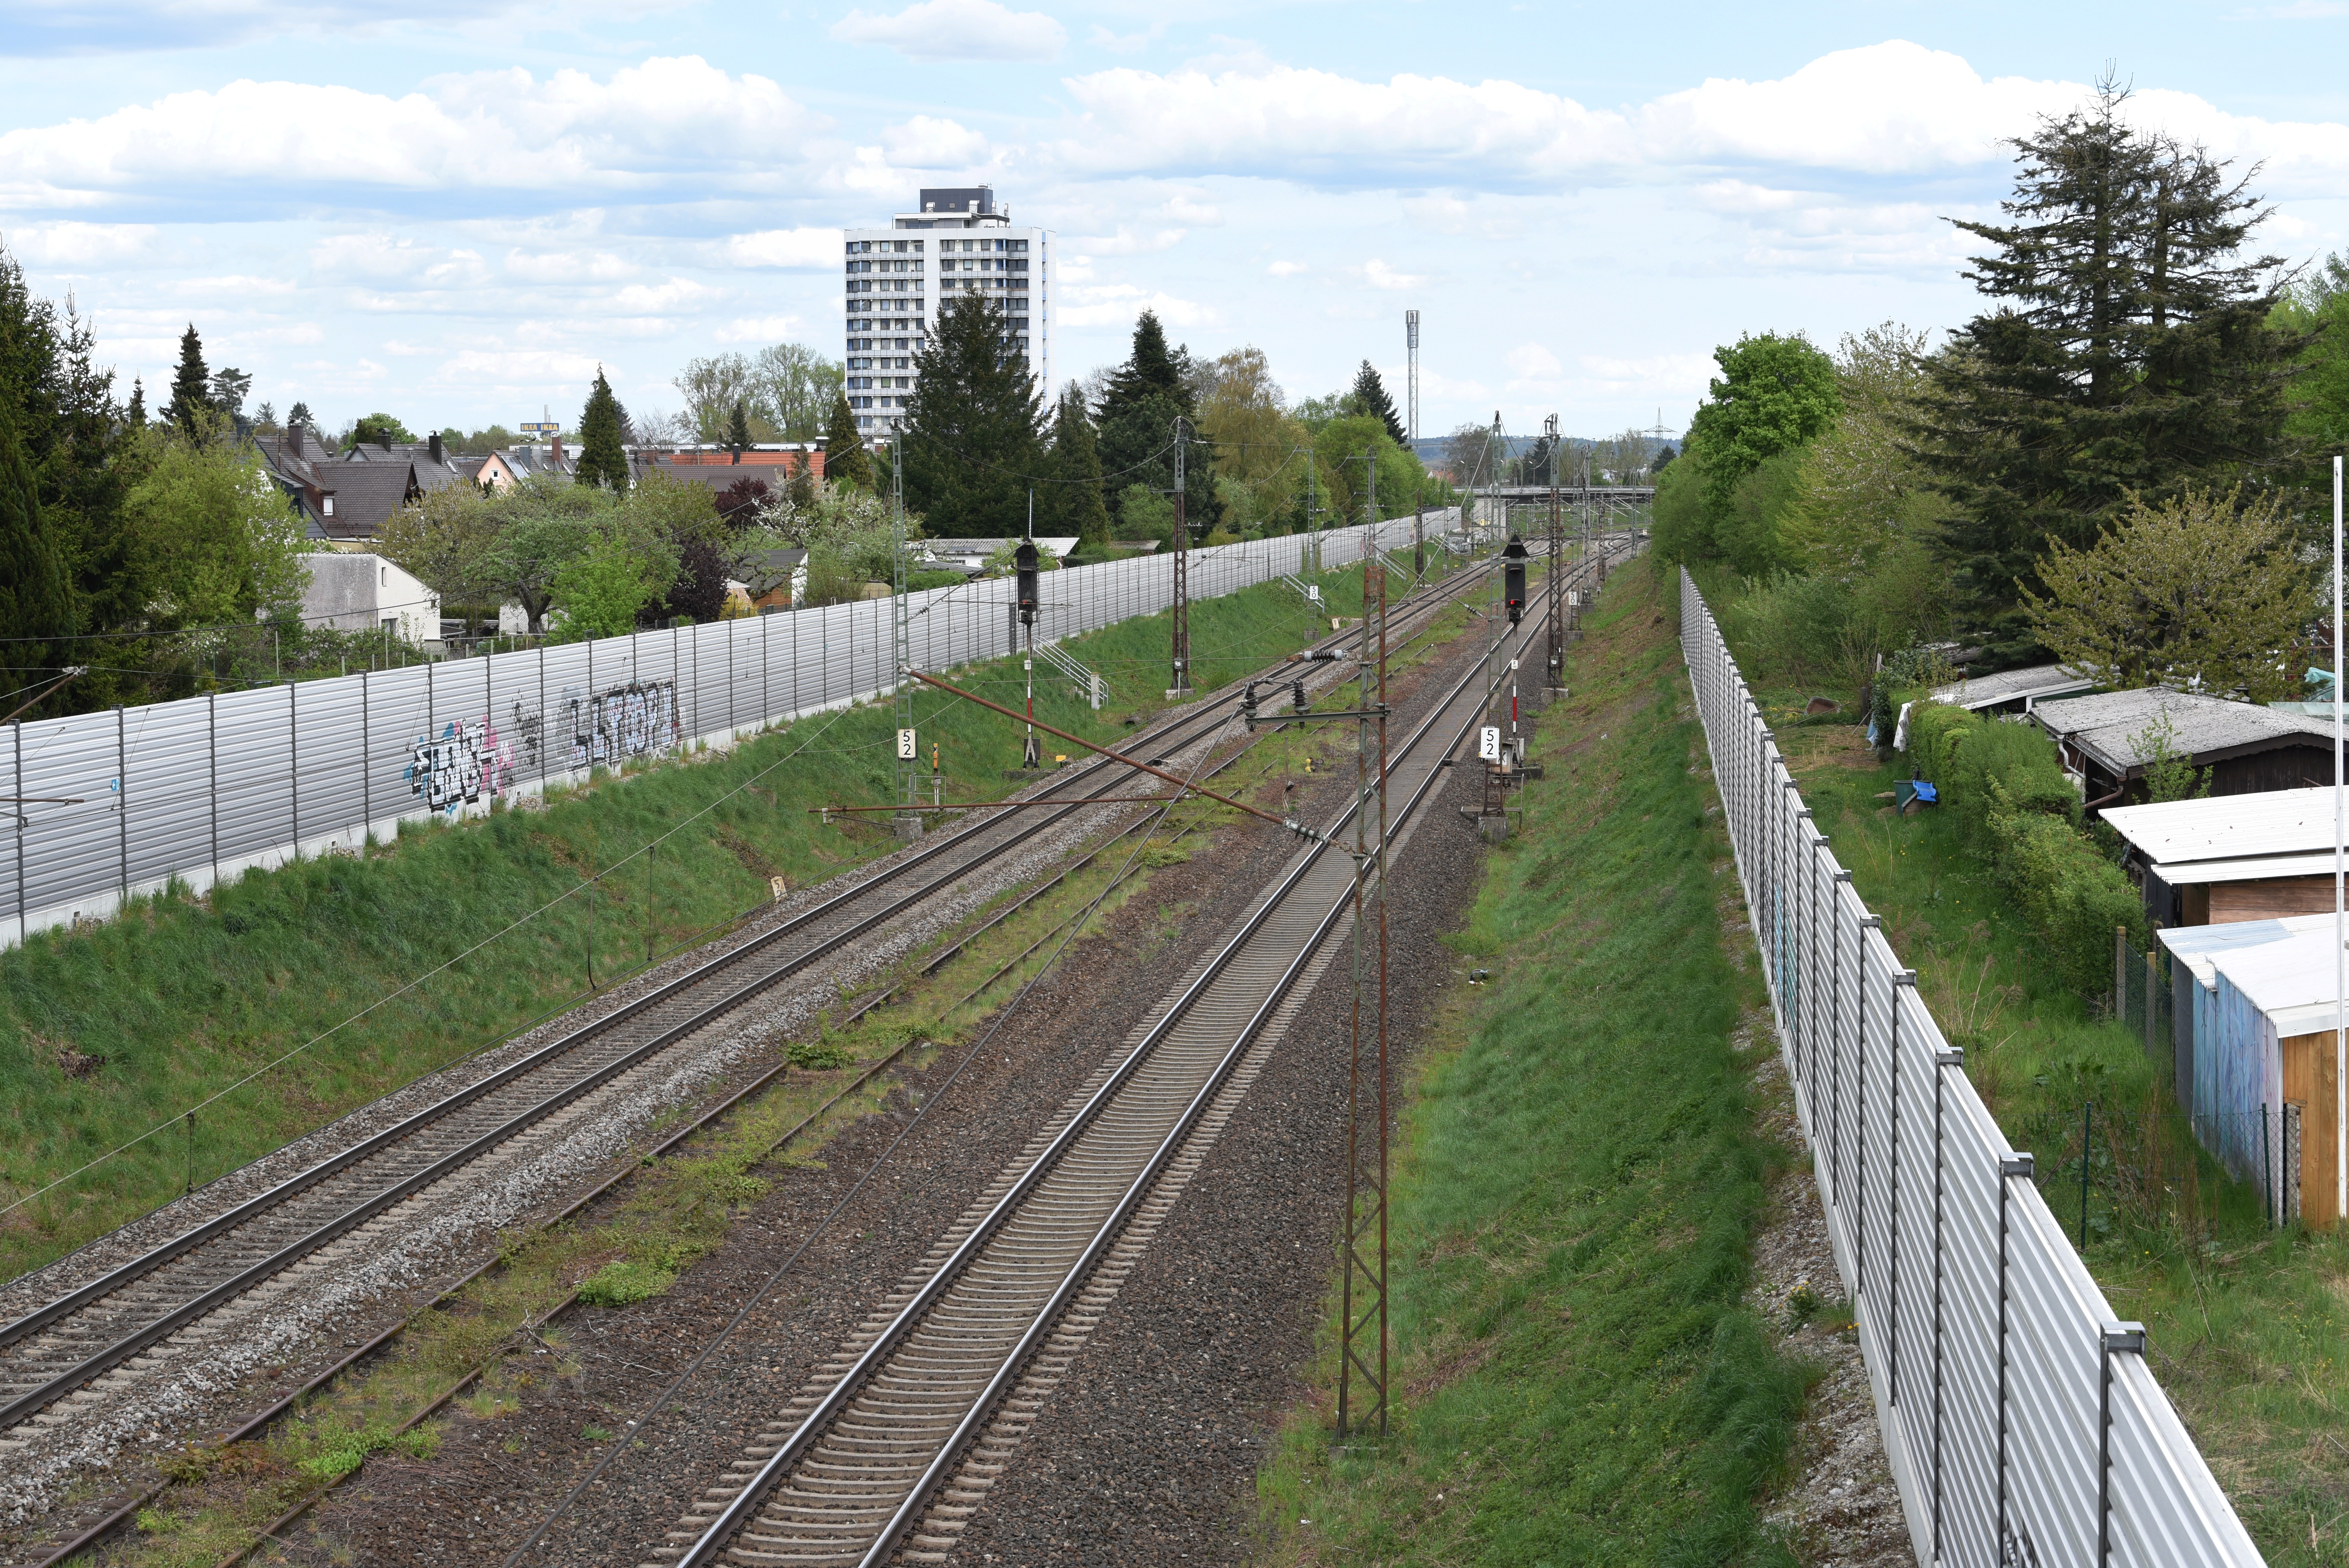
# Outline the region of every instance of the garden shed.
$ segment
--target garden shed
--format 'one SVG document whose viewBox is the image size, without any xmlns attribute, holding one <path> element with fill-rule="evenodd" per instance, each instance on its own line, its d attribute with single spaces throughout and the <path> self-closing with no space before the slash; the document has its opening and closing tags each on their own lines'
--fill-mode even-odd
<svg viewBox="0 0 2349 1568">
<path fill-rule="evenodd" d="M 2337 1222 L 2335 1026 L 2337 1013 L 2333 914 L 2160 931 L 2157 935 L 2173 957 L 2179 1003 L 2174 1017 L 2178 1097 L 2188 1109 L 2198 1140 L 2233 1174 L 2272 1196 L 2279 1215 L 2323 1227 Z"/>
<path fill-rule="evenodd" d="M 2142 887 L 2147 917 L 2159 926 L 2176 927 L 2328 913 L 2333 907 L 2334 807 L 2330 785 L 2108 808 L 2102 816 L 2127 845 L 2125 867 Z"/>
<path fill-rule="evenodd" d="M 2329 720 L 2199 694 L 2158 687 L 2035 702 L 2030 717 L 2056 740 L 2064 769 L 2081 785 L 2090 812 L 2148 798 L 2144 775 L 2147 763 L 2159 760 L 2155 738 L 2166 720 L 2170 749 L 2209 773 L 2210 794 L 2225 797 L 2332 783 L 2332 729 Z"/>
<path fill-rule="evenodd" d="M 1979 677 L 1969 677 L 1932 691 L 1935 701 L 1971 711 L 1998 713 L 2030 712 L 2038 702 L 2090 691 L 2097 682 L 2058 664 L 2003 671 Z"/>
</svg>

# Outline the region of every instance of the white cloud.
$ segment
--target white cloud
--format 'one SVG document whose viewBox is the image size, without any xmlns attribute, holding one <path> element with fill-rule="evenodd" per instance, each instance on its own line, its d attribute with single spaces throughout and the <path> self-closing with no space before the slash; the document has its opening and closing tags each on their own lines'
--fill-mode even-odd
<svg viewBox="0 0 2349 1568">
<path fill-rule="evenodd" d="M 1067 244 L 1092 255 L 1126 255 L 1164 251 L 1172 248 L 1185 237 L 1185 230 L 1164 228 L 1149 236 L 1137 235 L 1126 225 L 1120 225 L 1115 235 L 1076 238 Z"/>
<path fill-rule="evenodd" d="M 730 236 L 718 251 L 725 264 L 739 267 L 783 268 L 835 270 L 842 264 L 843 242 L 838 228 L 802 227 L 786 230 L 771 230 Z"/>
<path fill-rule="evenodd" d="M 714 335 L 720 343 L 756 343 L 764 345 L 788 341 L 803 335 L 809 325 L 797 315 L 779 315 L 759 317 L 738 318 L 718 330 Z"/>
<path fill-rule="evenodd" d="M 92 223 L 69 220 L 11 227 L 5 235 L 7 247 L 24 261 L 54 267 L 72 267 L 103 263 L 117 263 L 148 255 L 157 232 L 153 225 Z"/>
<path fill-rule="evenodd" d="M 554 349 L 526 350 L 483 348 L 463 350 L 447 360 L 438 368 L 434 378 L 440 383 L 504 392 L 553 393 L 570 397 L 593 378 L 602 362 L 593 356 Z"/>
<path fill-rule="evenodd" d="M 1088 41 L 1092 46 L 1113 53 L 1129 54 L 1138 52 L 1154 43 L 1163 36 L 1167 25 L 1162 20 L 1154 23 L 1143 31 L 1129 35 L 1118 35 L 1097 24 L 1091 28 Z"/>
<path fill-rule="evenodd" d="M 1039 12 L 1014 12 L 992 0 L 926 0 L 891 16 L 854 10 L 830 30 L 832 38 L 844 43 L 888 46 L 915 60 L 1003 60 L 1044 61 L 1057 58 L 1066 42 L 1065 30 L 1053 17 Z"/>
<path fill-rule="evenodd" d="M 1382 260 L 1373 257 L 1359 268 L 1348 269 L 1358 273 L 1371 287 L 1385 290 L 1403 290 L 1423 286 L 1427 279 L 1423 276 L 1400 273 Z"/>
<path fill-rule="evenodd" d="M 1224 222 L 1221 211 L 1215 205 L 1178 194 L 1169 199 L 1162 209 L 1166 216 L 1191 226 L 1206 227 L 1220 226 Z"/>
<path fill-rule="evenodd" d="M 537 284 L 617 282 L 630 277 L 639 270 L 635 264 L 614 253 L 583 249 L 565 251 L 532 252 L 516 249 L 509 252 L 502 263 L 508 273 L 517 278 Z"/>
<path fill-rule="evenodd" d="M 900 168 L 961 169 L 983 163 L 990 157 L 987 138 L 951 120 L 918 115 L 905 123 L 886 128 L 881 133 L 881 141 L 893 165 Z"/>
<path fill-rule="evenodd" d="M 654 188 L 682 170 L 771 178 L 777 149 L 799 146 L 827 123 L 763 77 L 730 77 L 696 57 L 649 59 L 598 82 L 582 71 L 560 70 L 542 81 L 520 68 L 449 77 L 398 98 L 340 87 L 241 80 L 214 91 L 182 92 L 96 119 L 0 133 L 0 198 L 28 205 L 143 190 L 184 196 L 190 190 L 233 184 L 243 200 L 309 187 L 556 191 L 583 185 Z"/>
<path fill-rule="evenodd" d="M 1163 75 L 1123 67 L 1065 80 L 1082 114 L 1073 134 L 1053 144 L 1052 155 L 1072 172 L 1260 175 L 1351 187 L 1438 183 L 1467 189 L 1506 189 L 1765 167 L 1831 170 L 1847 177 L 1893 180 L 1979 170 L 2008 160 L 2002 140 L 2085 100 L 2084 83 L 1981 76 L 1961 57 L 1899 40 L 1825 55 L 1783 78 L 1755 82 L 1717 77 L 1628 109 L 1599 109 L 1503 78 L 1472 83 L 1406 73 L 1380 83 L 1288 66 L 1245 66 L 1215 73 L 1194 66 Z M 2130 118 L 2205 143 L 2220 155 L 2267 161 L 2269 179 L 2313 189 L 2349 171 L 2349 127 L 2235 117 L 2189 93 L 2147 89 L 2130 100 Z"/>
<path fill-rule="evenodd" d="M 716 297 L 717 290 L 686 279 L 673 278 L 658 285 L 634 284 L 617 291 L 608 301 L 611 309 L 627 315 L 666 315 L 677 314 L 700 302 Z"/>
<path fill-rule="evenodd" d="M 1220 326 L 1223 315 L 1212 306 L 1131 284 L 1069 285 L 1064 282 L 1062 291 L 1064 304 L 1057 314 L 1061 322 L 1071 326 L 1129 326 L 1143 310 L 1154 311 L 1166 325 L 1181 328 Z"/>
<path fill-rule="evenodd" d="M 314 274 L 321 281 L 424 289 L 441 289 L 473 285 L 488 281 L 489 272 L 479 253 L 469 250 L 441 248 L 378 232 L 327 235 L 311 247 L 310 259 Z"/>
<path fill-rule="evenodd" d="M 1563 366 L 1555 354 L 1546 346 L 1537 344 L 1527 344 L 1507 352 L 1504 360 L 1512 376 L 1512 383 L 1532 380 L 1547 380 L 1557 377 L 1563 371 Z"/>
<path fill-rule="evenodd" d="M 1296 261 L 1278 260 L 1269 264 L 1267 269 L 1269 274 L 1276 277 L 1288 277 L 1303 273 L 1310 270 L 1309 263 Z"/>
</svg>

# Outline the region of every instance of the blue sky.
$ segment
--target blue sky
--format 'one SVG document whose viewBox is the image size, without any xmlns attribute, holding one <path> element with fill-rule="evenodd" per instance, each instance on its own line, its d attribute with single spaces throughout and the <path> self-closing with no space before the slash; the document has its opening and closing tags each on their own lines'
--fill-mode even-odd
<svg viewBox="0 0 2349 1568">
<path fill-rule="evenodd" d="M 1257 345 L 1293 396 L 1333 389 L 1367 356 L 1401 389 L 1403 310 L 1423 312 L 1423 430 L 1492 416 L 1526 431 L 1552 411 L 1578 434 L 1684 421 L 1705 388 L 1711 348 L 1746 331 L 1802 329 L 1822 344 L 1883 319 L 1945 328 L 1975 308 L 1946 217 L 1988 215 L 2007 186 L 2005 138 L 2079 100 L 2107 64 L 2136 88 L 2135 114 L 2263 171 L 2268 248 L 2300 260 L 2349 245 L 2349 88 L 2336 66 L 2349 39 L 2349 4 L 2070 5 L 1851 4 L 1804 7 L 1264 3 L 1164 6 L 1028 0 L 874 0 L 818 5 L 608 0 L 6 0 L 0 19 L 0 236 L 45 294 L 73 292 L 123 377 L 167 378 L 186 322 L 281 410 L 301 397 L 329 425 L 381 408 L 419 428 L 574 417 L 597 363 L 635 410 L 676 408 L 672 377 L 689 357 L 793 337 L 839 354 L 838 226 L 902 211 L 919 185 L 991 182 L 1016 216 L 1062 236 L 1060 373 L 1120 359 L 1136 310 L 1152 304 L 1196 352 Z"/>
</svg>

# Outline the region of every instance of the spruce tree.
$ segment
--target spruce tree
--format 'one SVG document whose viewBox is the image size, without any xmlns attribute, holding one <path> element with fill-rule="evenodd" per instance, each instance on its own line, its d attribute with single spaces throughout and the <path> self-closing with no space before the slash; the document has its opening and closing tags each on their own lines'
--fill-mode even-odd
<svg viewBox="0 0 2349 1568">
<path fill-rule="evenodd" d="M 824 442 L 824 479 L 828 481 L 870 490 L 873 484 L 873 465 L 844 392 L 836 390 Z"/>
<path fill-rule="evenodd" d="M 726 444 L 738 454 L 749 449 L 752 443 L 748 419 L 746 400 L 737 399 L 731 410 Z"/>
<path fill-rule="evenodd" d="M 1196 436 L 1196 416 L 1186 374 L 1190 365 L 1186 350 L 1168 350 L 1162 325 L 1154 313 L 1145 311 L 1137 321 L 1129 359 L 1113 373 L 1097 411 L 1098 444 L 1106 492 L 1120 499 L 1134 484 L 1165 495 L 1174 490 L 1175 419 L 1183 418 L 1186 434 Z M 1185 450 L 1185 521 L 1194 538 L 1204 536 L 1221 516 L 1221 504 L 1215 489 L 1211 448 L 1194 444 Z"/>
<path fill-rule="evenodd" d="M 1072 386 L 1064 389 L 1056 405 L 1047 470 L 1050 483 L 1039 489 L 1037 501 L 1038 531 L 1044 534 L 1078 537 L 1081 550 L 1094 552 L 1109 539 L 1109 520 L 1103 494 L 1101 462 L 1096 437 L 1081 391 Z"/>
<path fill-rule="evenodd" d="M 181 338 L 180 361 L 172 385 L 172 396 L 165 410 L 165 418 L 184 434 L 194 435 L 212 412 L 211 378 L 204 361 L 202 344 L 197 330 L 191 322 Z"/>
<path fill-rule="evenodd" d="M 1391 438 L 1400 448 L 1406 444 L 1407 433 L 1375 367 L 1366 357 L 1362 362 L 1351 389 L 1351 397 L 1359 412 L 1372 415 L 1381 419 Z"/>
<path fill-rule="evenodd" d="M 935 332 L 916 359 L 920 374 L 894 449 L 904 465 L 905 506 L 921 515 L 927 532 L 950 536 L 1017 536 L 1026 530 L 1029 492 L 1041 475 L 1041 397 L 1024 356 L 1009 346 L 1009 320 L 999 303 L 974 295 L 957 295 L 943 305 Z"/>
<path fill-rule="evenodd" d="M 315 417 L 305 401 L 296 400 L 289 409 L 286 418 L 288 426 L 300 425 L 307 428 L 315 424 Z"/>
<path fill-rule="evenodd" d="M 2127 95 L 2106 84 L 2096 101 L 2014 140 L 2019 171 L 2006 224 L 1958 223 L 1991 246 L 1967 274 L 1993 304 L 1926 363 L 1930 392 L 1913 425 L 1924 464 L 1960 511 L 1940 536 L 1966 636 L 1981 639 L 1998 664 L 2025 662 L 2043 655 L 2023 615 L 2021 593 L 2043 591 L 2035 563 L 2055 542 L 2084 549 L 2137 497 L 2153 502 L 2271 467 L 2284 459 L 2285 388 L 2303 338 L 2268 326 L 2278 259 L 2240 254 L 2261 214 L 2258 200 L 2200 151 L 2125 124 L 2118 112 Z"/>
<path fill-rule="evenodd" d="M 601 366 L 584 409 L 580 426 L 581 440 L 574 475 L 577 484 L 626 490 L 629 478 L 618 407 Z"/>
<path fill-rule="evenodd" d="M 16 669 L 6 684 L 20 689 L 38 685 L 62 665 L 75 624 L 73 587 L 63 553 L 46 520 L 37 490 L 10 410 L 0 405 L 0 637 L 7 638 Z M 54 711 L 57 704 L 44 703 Z"/>
<path fill-rule="evenodd" d="M 126 411 L 126 422 L 131 429 L 143 428 L 147 421 L 142 378 L 134 377 L 134 388 Z"/>
</svg>

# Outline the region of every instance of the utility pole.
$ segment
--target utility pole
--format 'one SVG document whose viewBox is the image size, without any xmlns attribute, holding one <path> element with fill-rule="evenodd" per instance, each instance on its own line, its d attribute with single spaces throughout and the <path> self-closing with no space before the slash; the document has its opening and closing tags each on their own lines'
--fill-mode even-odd
<svg viewBox="0 0 2349 1568">
<path fill-rule="evenodd" d="M 1566 645 L 1566 601 L 1563 516 L 1558 483 L 1562 457 L 1558 417 L 1554 413 L 1546 420 L 1546 437 L 1549 445 L 1549 470 L 1548 548 L 1551 589 L 1546 614 L 1547 653 L 1547 681 L 1551 688 L 1563 688 L 1563 656 Z"/>
<path fill-rule="evenodd" d="M 1362 620 L 1358 645 L 1358 786 L 1355 824 L 1352 954 L 1353 996 L 1347 1141 L 1349 1188 L 1341 1291 L 1341 1353 L 1338 1416 L 1339 1440 L 1373 1425 L 1382 1437 L 1388 1429 L 1387 1199 L 1389 1158 L 1388 938 L 1384 888 L 1387 812 L 1386 583 L 1384 557 L 1374 544 L 1363 558 Z M 1369 520 L 1376 524 L 1375 457 L 1369 458 Z M 1376 839 L 1369 838 L 1375 813 Z"/>
<path fill-rule="evenodd" d="M 918 746 L 914 712 L 915 683 L 911 677 L 908 548 L 903 493 L 902 432 L 891 442 L 893 559 L 893 655 L 897 680 L 897 728 L 896 764 L 898 812 L 894 820 L 899 837 L 909 840 L 921 836 L 922 820 L 918 810 Z"/>
<path fill-rule="evenodd" d="M 1191 695 L 1190 654 L 1187 619 L 1188 599 L 1187 588 L 1188 548 L 1186 505 L 1185 419 L 1177 415 L 1174 424 L 1174 552 L 1173 573 L 1172 634 L 1172 684 L 1166 694 L 1170 699 L 1185 699 Z"/>
</svg>

